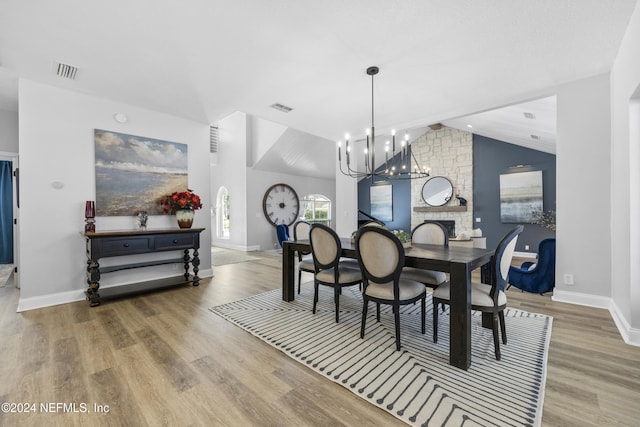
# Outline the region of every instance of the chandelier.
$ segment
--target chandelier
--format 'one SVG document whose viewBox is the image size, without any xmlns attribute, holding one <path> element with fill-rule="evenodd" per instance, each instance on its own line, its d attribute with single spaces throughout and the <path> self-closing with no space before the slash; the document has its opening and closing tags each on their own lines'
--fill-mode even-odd
<svg viewBox="0 0 640 427">
<path fill-rule="evenodd" d="M 429 169 L 420 165 L 412 151 L 408 133 L 407 132 L 397 148 L 396 145 L 396 130 L 391 130 L 391 140 L 384 143 L 385 162 L 376 166 L 375 151 L 376 139 L 374 121 L 374 76 L 380 71 L 376 65 L 367 68 L 366 73 L 371 76 L 371 127 L 366 130 L 366 145 L 360 149 L 363 154 L 362 160 L 356 159 L 356 165 L 352 166 L 352 156 L 357 156 L 356 141 L 350 143 L 349 134 L 345 134 L 345 160 L 343 166 L 342 151 L 342 141 L 338 141 L 338 162 L 341 173 L 352 178 L 369 178 L 373 179 L 377 177 L 385 179 L 413 179 L 429 177 Z M 412 160 L 414 165 L 412 170 Z"/>
</svg>

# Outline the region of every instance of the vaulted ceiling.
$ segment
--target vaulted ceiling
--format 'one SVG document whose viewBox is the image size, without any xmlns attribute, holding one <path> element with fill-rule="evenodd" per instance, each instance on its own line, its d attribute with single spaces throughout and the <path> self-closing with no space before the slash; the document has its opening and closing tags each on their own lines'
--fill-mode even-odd
<svg viewBox="0 0 640 427">
<path fill-rule="evenodd" d="M 371 64 L 381 67 L 375 81 L 375 125 L 380 132 L 420 128 L 438 122 L 472 131 L 551 152 L 555 151 L 555 87 L 566 82 L 609 72 L 636 0 L 483 0 L 352 0 L 348 1 L 286 0 L 192 0 L 188 2 L 157 0 L 90 2 L 79 0 L 1 0 L 0 5 L 0 108 L 17 110 L 17 78 L 24 78 L 211 124 L 237 110 L 334 142 L 348 132 L 359 138 L 371 123 L 371 78 L 364 73 Z M 74 81 L 55 75 L 56 61 L 78 67 Z M 288 114 L 269 107 L 276 102 L 293 108 Z M 523 112 L 533 113 L 537 119 L 524 118 Z M 288 140 L 287 151 L 297 147 Z"/>
</svg>

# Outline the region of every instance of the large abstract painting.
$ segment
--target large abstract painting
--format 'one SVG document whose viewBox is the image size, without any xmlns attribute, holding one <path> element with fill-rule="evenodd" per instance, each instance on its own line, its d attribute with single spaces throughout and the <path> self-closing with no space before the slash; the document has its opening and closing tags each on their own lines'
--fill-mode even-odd
<svg viewBox="0 0 640 427">
<path fill-rule="evenodd" d="M 150 215 L 163 213 L 159 201 L 161 197 L 177 191 L 186 191 L 188 183 L 187 145 L 178 143 L 131 135 L 110 131 L 95 129 L 94 133 L 95 149 L 96 205 L 96 216 L 134 216 L 140 211 L 145 211 Z"/>
<path fill-rule="evenodd" d="M 393 221 L 393 206 L 392 185 L 380 185 L 370 187 L 370 195 L 371 215 L 381 221 Z"/>
<path fill-rule="evenodd" d="M 543 188 L 542 171 L 526 172 L 500 175 L 500 196 L 501 218 L 502 223 L 535 223 L 534 212 L 543 210 Z"/>
</svg>

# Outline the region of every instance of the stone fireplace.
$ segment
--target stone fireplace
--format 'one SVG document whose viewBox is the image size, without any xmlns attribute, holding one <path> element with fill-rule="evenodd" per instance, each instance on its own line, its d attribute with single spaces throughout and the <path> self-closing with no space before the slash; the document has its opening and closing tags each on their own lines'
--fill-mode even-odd
<svg viewBox="0 0 640 427">
<path fill-rule="evenodd" d="M 443 225 L 447 231 L 449 238 L 455 238 L 456 234 L 455 227 L 456 229 L 456 224 L 455 220 L 444 220 L 437 219 L 433 220 L 429 220 L 431 221 L 435 221 Z"/>
<path fill-rule="evenodd" d="M 443 223 L 454 224 L 450 226 L 444 225 L 449 231 L 450 236 L 473 230 L 473 142 L 472 133 L 446 127 L 436 130 L 430 130 L 412 143 L 412 151 L 420 164 L 430 168 L 430 177 L 442 176 L 448 179 L 453 184 L 453 196 L 449 202 L 443 206 L 433 207 L 428 206 L 422 197 L 422 187 L 429 178 L 412 180 L 411 193 L 412 204 L 411 223 L 411 230 L 426 220 L 433 220 Z M 460 206 L 456 194 L 467 200 L 467 206 Z"/>
</svg>

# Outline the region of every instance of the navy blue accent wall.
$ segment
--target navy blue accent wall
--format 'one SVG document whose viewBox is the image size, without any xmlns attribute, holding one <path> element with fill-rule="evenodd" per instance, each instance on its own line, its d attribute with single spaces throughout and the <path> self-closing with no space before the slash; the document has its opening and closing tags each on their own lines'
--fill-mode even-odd
<svg viewBox="0 0 640 427">
<path fill-rule="evenodd" d="M 495 248 L 503 236 L 517 224 L 502 224 L 500 218 L 499 178 L 500 174 L 542 170 L 543 179 L 543 205 L 545 210 L 556 210 L 556 157 L 557 156 L 473 134 L 473 179 L 474 183 L 473 196 L 473 228 L 481 228 L 483 235 L 487 237 L 487 248 Z M 409 180 L 389 180 L 378 184 L 393 184 L 393 221 L 385 223 L 389 229 L 402 229 L 410 233 L 411 227 L 411 184 Z M 525 224 L 523 233 L 519 236 L 516 251 L 536 253 L 540 241 L 548 237 L 556 237 L 554 232 L 536 224 Z M 358 208 L 370 214 L 370 188 L 372 184 L 370 179 L 363 179 L 358 184 Z M 518 164 L 529 165 L 523 168 L 512 168 Z M 475 222 L 475 218 L 482 218 L 480 223 Z M 359 219 L 368 219 L 360 215 Z M 530 246 L 528 250 L 524 249 L 526 245 Z"/>
<path fill-rule="evenodd" d="M 474 211 L 473 220 L 473 227 L 482 229 L 483 235 L 487 237 L 487 248 L 495 248 L 502 237 L 518 224 L 502 224 L 500 217 L 500 174 L 542 170 L 543 180 L 543 202 L 544 210 L 556 210 L 556 157 L 557 156 L 473 134 L 473 179 L 474 183 L 473 202 Z M 517 242 L 516 251 L 529 252 L 536 252 L 540 241 L 548 237 L 556 237 L 554 232 L 536 224 L 524 224 L 524 230 Z M 514 168 L 515 165 L 529 165 L 521 168 Z M 482 219 L 480 223 L 475 222 L 477 217 Z M 525 245 L 529 245 L 529 250 L 525 250 Z"/>
<path fill-rule="evenodd" d="M 381 182 L 377 182 L 373 185 L 380 185 L 391 184 L 393 187 L 392 191 L 393 199 L 393 221 L 385 221 L 386 228 L 394 230 L 403 230 L 410 233 L 411 229 L 411 184 L 410 180 L 386 180 Z M 358 208 L 367 213 L 371 214 L 370 195 L 371 179 L 364 179 L 358 182 Z M 359 219 L 364 220 L 369 220 L 360 214 Z"/>
</svg>

